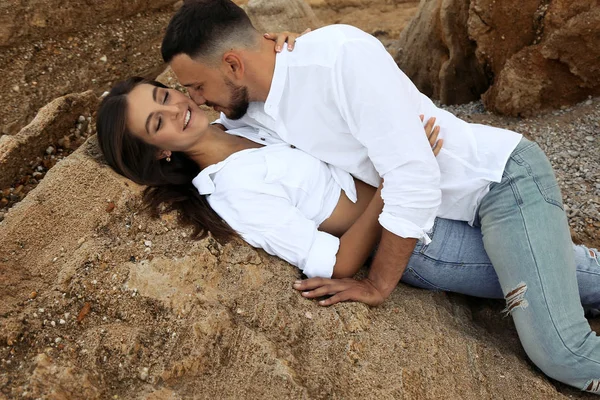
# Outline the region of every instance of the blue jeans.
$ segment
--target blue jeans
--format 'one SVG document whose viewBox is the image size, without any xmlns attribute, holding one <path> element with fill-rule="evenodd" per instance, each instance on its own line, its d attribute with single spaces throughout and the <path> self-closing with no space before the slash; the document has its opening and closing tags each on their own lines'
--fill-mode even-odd
<svg viewBox="0 0 600 400">
<path fill-rule="evenodd" d="M 472 227 L 466 222 L 437 218 L 429 235 L 432 241 L 428 246 L 418 241 L 402 279 L 403 283 L 428 290 L 453 292 L 482 298 L 503 299 L 504 295 L 495 270 L 484 248 L 483 238 L 480 227 Z M 600 253 L 595 249 L 573 244 L 573 249 L 580 300 L 585 310 L 600 310 Z"/>
<path fill-rule="evenodd" d="M 480 204 L 477 223 L 482 231 L 442 220 L 437 221 L 432 243 L 418 246 L 401 281 L 423 287 L 453 291 L 483 297 L 505 297 L 507 306 L 505 311 L 512 315 L 521 342 L 530 359 L 547 375 L 562 382 L 592 393 L 600 394 L 600 338 L 595 335 L 584 316 L 583 302 L 589 308 L 599 308 L 598 253 L 582 247 L 573 247 L 559 188 L 548 160 L 536 144 L 523 139 L 513 152 L 506 166 L 501 182 L 492 184 Z M 577 278 L 578 274 L 581 287 L 581 300 Z M 496 273 L 490 272 L 490 263 Z M 486 255 L 480 248 L 482 242 Z"/>
</svg>

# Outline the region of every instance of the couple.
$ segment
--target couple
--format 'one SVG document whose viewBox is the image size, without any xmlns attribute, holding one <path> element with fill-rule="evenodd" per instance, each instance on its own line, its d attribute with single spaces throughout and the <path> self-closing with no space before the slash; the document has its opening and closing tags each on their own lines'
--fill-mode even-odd
<svg viewBox="0 0 600 400">
<path fill-rule="evenodd" d="M 144 199 L 154 211 L 165 203 L 178 210 L 183 221 L 222 240 L 239 234 L 243 239 L 298 266 L 310 278 L 293 284 L 307 299 L 331 294 L 321 305 L 350 300 L 380 305 L 401 280 L 418 286 L 486 297 L 504 297 L 528 357 L 550 377 L 589 392 L 600 393 L 600 342 L 585 319 L 583 307 L 598 308 L 600 266 L 597 251 L 572 244 L 558 186 L 548 160 L 538 146 L 514 132 L 465 122 L 438 108 L 411 83 L 376 39 L 350 26 L 329 26 L 301 37 L 295 51 L 275 54 L 275 44 L 256 31 L 244 11 L 228 0 L 198 0 L 185 3 L 171 20 L 162 45 L 162 54 L 192 98 L 155 82 L 131 79 L 116 85 L 102 103 L 97 117 L 99 143 L 109 165 L 119 173 L 148 187 Z M 378 242 L 377 249 L 367 279 L 350 279 Z M 436 158 L 424 133 L 420 115 L 427 117 L 425 130 L 434 142 L 437 133 L 444 143 Z M 197 105 L 206 104 L 221 112 L 220 124 L 211 124 Z M 441 128 L 433 129 L 432 116 Z"/>
</svg>

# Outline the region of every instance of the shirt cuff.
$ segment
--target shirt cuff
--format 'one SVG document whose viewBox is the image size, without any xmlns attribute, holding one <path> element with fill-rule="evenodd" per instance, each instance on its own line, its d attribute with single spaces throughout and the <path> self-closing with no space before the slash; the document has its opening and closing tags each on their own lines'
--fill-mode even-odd
<svg viewBox="0 0 600 400">
<path fill-rule="evenodd" d="M 309 278 L 316 277 L 331 278 L 336 260 L 336 255 L 339 249 L 340 241 L 338 238 L 327 233 L 317 231 L 312 246 L 302 269 L 304 274 Z"/>
<path fill-rule="evenodd" d="M 434 218 L 431 219 L 431 223 L 424 228 L 422 228 L 411 222 L 403 218 L 395 217 L 389 213 L 382 212 L 379 217 L 379 222 L 382 227 L 387 230 L 400 237 L 407 238 L 415 238 L 424 242 L 424 244 L 428 244 L 432 241 L 427 234 L 432 229 Z"/>
</svg>

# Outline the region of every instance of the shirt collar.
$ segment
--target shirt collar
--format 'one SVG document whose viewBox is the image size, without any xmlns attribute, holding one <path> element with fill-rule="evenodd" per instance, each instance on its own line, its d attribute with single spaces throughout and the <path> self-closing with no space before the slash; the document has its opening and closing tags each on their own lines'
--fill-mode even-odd
<svg viewBox="0 0 600 400">
<path fill-rule="evenodd" d="M 218 163 L 209 166 L 205 168 L 192 180 L 192 184 L 196 187 L 201 195 L 210 195 L 215 191 L 216 187 L 214 181 L 214 176 L 221 170 L 230 162 L 234 160 L 244 153 L 254 151 L 261 148 L 252 148 L 248 149 L 242 150 L 232 154 L 224 160 Z"/>
<path fill-rule="evenodd" d="M 288 63 L 289 51 L 283 51 L 276 54 L 276 58 L 275 67 L 271 84 L 270 90 L 264 105 L 264 109 L 267 114 L 276 120 L 279 104 L 281 100 L 287 78 L 288 68 Z"/>
</svg>

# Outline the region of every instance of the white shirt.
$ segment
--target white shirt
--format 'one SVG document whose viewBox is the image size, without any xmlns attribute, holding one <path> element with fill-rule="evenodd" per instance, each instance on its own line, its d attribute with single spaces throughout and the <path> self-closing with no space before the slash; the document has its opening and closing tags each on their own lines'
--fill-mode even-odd
<svg viewBox="0 0 600 400">
<path fill-rule="evenodd" d="M 274 144 L 260 148 L 245 150 L 235 153 L 223 161 L 205 168 L 192 182 L 202 195 L 206 195 L 209 204 L 243 239 L 253 246 L 262 248 L 270 254 L 275 255 L 300 268 L 309 277 L 331 277 L 335 263 L 340 241 L 337 237 L 317 230 L 318 226 L 331 215 L 338 202 L 342 188 L 351 201 L 356 202 L 356 191 L 353 179 L 350 174 L 322 162 L 300 150 L 293 148 L 288 144 Z M 252 134 L 251 130 L 246 129 L 245 134 Z"/>
<path fill-rule="evenodd" d="M 293 52 L 284 51 L 278 54 L 270 91 L 266 102 L 252 102 L 246 115 L 237 121 L 229 120 L 222 114 L 219 122 L 229 128 L 249 125 L 296 146 L 319 159 L 342 169 L 371 185 L 378 186 L 382 176 L 385 182 L 382 194 L 385 204 L 379 221 L 383 227 L 401 237 L 421 238 L 429 242 L 427 235 L 436 216 L 473 223 L 479 202 L 489 189 L 490 182 L 500 182 L 507 159 L 522 137 L 511 131 L 466 122 L 435 106 L 430 99 L 421 93 L 399 68 L 378 40 L 354 27 L 333 24 L 300 37 Z M 436 161 L 424 134 L 419 114 L 427 118 L 436 117 L 445 144 Z"/>
</svg>

